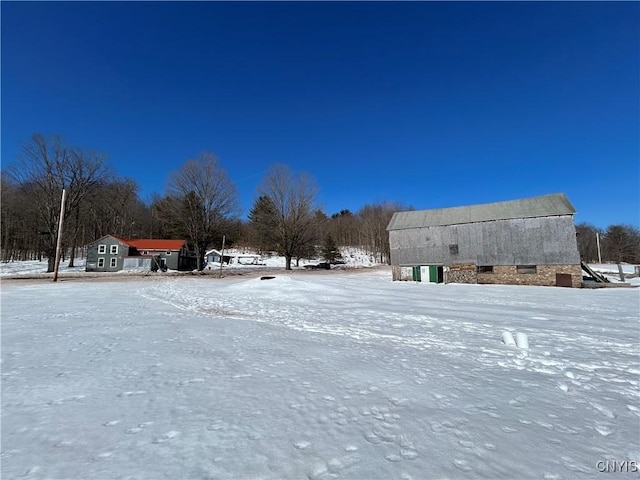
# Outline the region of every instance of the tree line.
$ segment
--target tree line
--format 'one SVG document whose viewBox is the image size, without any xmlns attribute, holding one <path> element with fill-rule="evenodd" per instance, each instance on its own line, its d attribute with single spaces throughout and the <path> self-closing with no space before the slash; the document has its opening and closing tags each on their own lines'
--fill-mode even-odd
<svg viewBox="0 0 640 480">
<path fill-rule="evenodd" d="M 588 263 L 597 263 L 600 259 L 605 263 L 640 263 L 640 229 L 630 225 L 612 225 L 604 229 L 596 227 L 588 223 L 583 223 L 576 224 L 577 242 L 579 252 L 582 260 Z M 600 252 L 598 252 L 598 242 L 600 245 Z"/>
<path fill-rule="evenodd" d="M 203 268 L 206 249 L 221 246 L 224 236 L 226 245 L 255 250 L 261 253 L 274 252 L 285 256 L 287 269 L 302 258 L 315 258 L 320 255 L 329 260 L 336 260 L 338 246 L 360 247 L 381 264 L 389 261 L 389 246 L 386 228 L 394 212 L 408 210 L 413 207 L 394 202 L 369 203 L 354 213 L 346 209 L 328 216 L 316 203 L 318 188 L 309 174 L 293 172 L 287 165 L 273 165 L 267 171 L 257 190 L 257 196 L 246 220 L 242 220 L 237 189 L 214 153 L 206 152 L 186 161 L 180 168 L 169 175 L 166 191 L 145 203 L 139 198 L 136 180 L 119 176 L 108 163 L 105 154 L 70 145 L 60 136 L 48 137 L 37 133 L 23 145 L 17 158 L 0 172 L 0 246 L 2 261 L 48 259 L 48 272 L 53 270 L 62 189 L 68 190 L 62 242 L 64 255 L 72 266 L 85 245 L 107 234 L 126 239 L 139 238 L 185 238 L 196 255 L 199 268 Z M 630 225 L 613 225 L 601 230 L 585 222 L 576 226 L 578 247 L 582 260 L 589 262 L 598 261 L 597 237 L 600 241 L 600 256 L 604 262 L 640 263 L 640 230 Z"/>
<path fill-rule="evenodd" d="M 47 137 L 37 133 L 23 144 L 17 158 L 0 172 L 0 246 L 2 261 L 47 259 L 49 271 L 53 271 L 62 190 L 66 189 L 67 197 L 62 241 L 64 258 L 68 258 L 71 266 L 87 244 L 107 234 L 123 238 L 185 238 L 197 256 L 199 268 L 203 268 L 207 249 L 220 246 L 224 237 L 226 245 L 285 255 L 287 269 L 302 258 L 326 257 L 334 260 L 338 246 L 357 246 L 380 262 L 389 262 L 389 247 L 386 226 L 394 212 L 411 208 L 394 202 L 382 202 L 366 205 L 356 212 L 344 210 L 327 217 L 316 201 L 318 189 L 312 177 L 305 173 L 295 173 L 287 165 L 272 165 L 258 187 L 258 195 L 246 220 L 242 220 L 237 189 L 214 154 L 206 151 L 186 161 L 179 169 L 169 174 L 166 191 L 145 203 L 138 196 L 139 187 L 135 180 L 119 176 L 108 163 L 105 154 L 70 145 L 60 136 Z"/>
</svg>

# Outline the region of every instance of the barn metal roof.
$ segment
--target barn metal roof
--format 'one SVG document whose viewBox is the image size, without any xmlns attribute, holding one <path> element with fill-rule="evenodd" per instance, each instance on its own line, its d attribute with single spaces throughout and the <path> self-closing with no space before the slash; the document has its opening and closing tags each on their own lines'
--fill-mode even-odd
<svg viewBox="0 0 640 480">
<path fill-rule="evenodd" d="M 509 201 L 467 206 L 427 210 L 398 212 L 394 213 L 386 230 L 396 230 L 434 226 L 440 226 L 513 219 L 565 215 L 572 215 L 577 212 L 564 193 L 556 193 L 547 195 Z"/>
</svg>

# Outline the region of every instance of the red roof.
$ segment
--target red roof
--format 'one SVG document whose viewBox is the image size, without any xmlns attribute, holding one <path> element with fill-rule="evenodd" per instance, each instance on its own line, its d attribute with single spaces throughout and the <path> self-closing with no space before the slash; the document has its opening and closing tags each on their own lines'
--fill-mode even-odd
<svg viewBox="0 0 640 480">
<path fill-rule="evenodd" d="M 123 241 L 139 250 L 155 250 L 176 251 L 181 249 L 185 243 L 185 240 L 157 239 L 128 239 Z"/>
</svg>

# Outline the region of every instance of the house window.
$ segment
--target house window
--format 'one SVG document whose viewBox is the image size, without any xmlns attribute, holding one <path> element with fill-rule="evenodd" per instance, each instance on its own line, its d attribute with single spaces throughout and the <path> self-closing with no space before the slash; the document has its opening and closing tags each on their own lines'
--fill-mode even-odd
<svg viewBox="0 0 640 480">
<path fill-rule="evenodd" d="M 98 268 L 104 268 L 105 260 L 103 257 L 99 257 L 101 258 L 98 258 Z"/>
<path fill-rule="evenodd" d="M 118 253 L 118 245 L 111 245 L 110 248 L 110 254 L 115 255 L 119 254 Z"/>
<path fill-rule="evenodd" d="M 106 245 L 104 244 L 99 244 L 98 247 L 98 254 L 105 254 L 106 252 Z"/>
<path fill-rule="evenodd" d="M 517 273 L 520 274 L 535 274 L 537 273 L 537 269 L 536 265 L 521 265 L 517 266 Z"/>
<path fill-rule="evenodd" d="M 114 257 L 110 259 L 110 264 L 111 268 L 113 268 L 117 266 L 117 259 L 118 258 Z"/>
<path fill-rule="evenodd" d="M 478 266 L 477 269 L 477 273 L 486 273 L 493 274 L 494 272 L 494 267 L 492 266 Z"/>
<path fill-rule="evenodd" d="M 458 244 L 450 244 L 449 247 L 449 251 L 451 255 L 456 255 L 459 253 L 458 250 Z"/>
<path fill-rule="evenodd" d="M 166 251 L 166 256 L 169 256 L 173 253 L 171 251 Z"/>
</svg>

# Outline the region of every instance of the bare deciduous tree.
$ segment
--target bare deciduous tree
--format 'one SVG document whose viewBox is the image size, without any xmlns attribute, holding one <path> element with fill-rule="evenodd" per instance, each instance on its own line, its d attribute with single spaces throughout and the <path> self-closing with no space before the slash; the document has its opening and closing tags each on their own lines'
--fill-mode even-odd
<svg viewBox="0 0 640 480">
<path fill-rule="evenodd" d="M 23 145 L 17 161 L 9 167 L 8 172 L 12 180 L 29 199 L 37 217 L 37 230 L 36 235 L 40 234 L 42 250 L 48 261 L 48 272 L 54 271 L 56 240 L 59 216 L 61 194 L 63 189 L 67 190 L 66 209 L 69 215 L 73 215 L 90 191 L 111 173 L 105 162 L 105 155 L 87 151 L 80 148 L 67 146 L 61 137 L 48 138 L 40 134 L 34 134 L 30 141 Z"/>
<path fill-rule="evenodd" d="M 628 262 L 633 263 L 640 262 L 640 229 L 630 225 L 610 225 L 607 229 L 604 235 L 603 242 L 603 248 L 606 259 L 617 263 L 624 262 Z"/>
<path fill-rule="evenodd" d="M 386 228 L 394 212 L 407 210 L 411 210 L 413 207 L 406 207 L 399 203 L 383 202 L 384 203 L 370 204 L 366 205 L 358 211 L 357 216 L 360 220 L 359 225 L 361 238 L 363 247 L 380 262 L 389 262 L 390 258 L 389 236 Z"/>
<path fill-rule="evenodd" d="M 87 202 L 81 213 L 80 224 L 83 228 L 88 228 L 89 239 L 95 239 L 108 234 L 129 238 L 136 236 L 137 232 L 147 226 L 148 221 L 144 221 L 149 214 L 147 209 L 139 199 L 137 194 L 138 186 L 134 180 L 130 179 L 115 179 L 104 182 L 95 187 L 87 198 Z"/>
<path fill-rule="evenodd" d="M 175 233 L 182 232 L 194 247 L 198 261 L 198 269 L 204 268 L 204 257 L 206 250 L 216 239 L 224 234 L 226 227 L 231 225 L 239 212 L 237 190 L 224 169 L 220 166 L 217 158 L 212 152 L 199 153 L 197 159 L 190 159 L 177 171 L 170 175 L 167 190 L 167 196 L 155 203 L 166 228 Z"/>
<path fill-rule="evenodd" d="M 306 174 L 295 174 L 285 165 L 278 165 L 271 166 L 258 189 L 258 194 L 269 199 L 273 213 L 271 218 L 262 219 L 262 221 L 267 222 L 271 231 L 272 238 L 279 252 L 285 256 L 286 269 L 291 271 L 291 260 L 308 246 L 310 242 L 315 240 L 315 231 L 314 227 L 315 217 L 314 205 L 317 189 L 313 180 Z"/>
<path fill-rule="evenodd" d="M 596 262 L 598 259 L 597 234 L 602 236 L 602 232 L 593 225 L 583 222 L 576 225 L 577 246 L 581 259 L 586 262 Z"/>
</svg>

